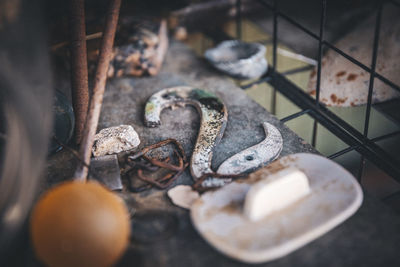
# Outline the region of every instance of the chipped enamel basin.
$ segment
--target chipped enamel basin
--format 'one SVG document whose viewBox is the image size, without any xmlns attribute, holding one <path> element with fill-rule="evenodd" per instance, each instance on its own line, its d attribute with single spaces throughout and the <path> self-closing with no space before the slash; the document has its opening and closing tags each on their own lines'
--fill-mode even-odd
<svg viewBox="0 0 400 267">
<path fill-rule="evenodd" d="M 282 257 L 316 239 L 344 221 L 356 212 L 362 202 L 363 196 L 361 188 L 355 178 L 346 170 L 336 163 L 322 156 L 304 153 L 300 153 L 284 157 L 255 172 L 245 179 L 233 182 L 215 191 L 205 193 L 191 206 L 191 218 L 194 226 L 206 241 L 222 253 L 237 260 L 250 263 L 257 263 L 269 261 Z M 307 175 L 312 190 L 310 194 L 299 201 L 284 209 L 274 213 L 258 221 L 252 222 L 243 215 L 243 204 L 245 196 L 252 184 L 262 179 L 268 179 L 267 175 L 291 166 L 299 169 Z"/>
<path fill-rule="evenodd" d="M 206 50 L 204 57 L 216 68 L 234 77 L 242 79 L 250 79 L 259 77 L 266 73 L 268 66 L 267 60 L 265 58 L 266 49 L 264 45 L 257 43 L 248 43 L 235 40 L 228 40 L 221 43 L 216 47 Z"/>
</svg>

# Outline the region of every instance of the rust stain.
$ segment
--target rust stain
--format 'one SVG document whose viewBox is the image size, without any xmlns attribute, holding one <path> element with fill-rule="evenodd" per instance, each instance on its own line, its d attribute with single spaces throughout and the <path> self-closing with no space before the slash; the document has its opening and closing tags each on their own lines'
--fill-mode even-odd
<svg viewBox="0 0 400 267">
<path fill-rule="evenodd" d="M 280 161 L 285 165 L 291 162 L 295 162 L 297 159 L 298 158 L 291 156 L 293 155 L 289 155 L 282 159 Z"/>
<path fill-rule="evenodd" d="M 355 74 L 349 74 L 347 78 L 348 81 L 354 81 L 357 77 L 359 75 Z"/>
<path fill-rule="evenodd" d="M 277 161 L 272 164 L 271 164 L 264 168 L 267 170 L 272 174 L 273 174 L 280 171 L 281 170 L 282 170 L 287 167 L 280 162 L 281 161 Z"/>
<path fill-rule="evenodd" d="M 347 97 L 343 98 L 338 98 L 335 94 L 331 94 L 331 96 L 330 97 L 333 103 L 342 104 L 346 102 L 348 98 Z"/>
<path fill-rule="evenodd" d="M 325 183 L 322 187 L 322 188 L 324 191 L 328 190 L 329 186 L 333 185 L 337 183 L 337 179 L 333 179 L 331 180 L 327 183 Z"/>
<path fill-rule="evenodd" d="M 342 104 L 346 102 L 348 98 L 346 97 L 344 98 L 339 98 L 338 101 L 339 104 Z"/>
<path fill-rule="evenodd" d="M 311 91 L 310 94 L 311 95 L 313 96 L 316 95 L 316 90 L 315 89 Z"/>
<path fill-rule="evenodd" d="M 244 199 L 241 201 L 235 201 L 231 202 L 227 205 L 221 208 L 220 211 L 221 212 L 223 213 L 234 214 L 238 213 L 238 210 L 240 213 L 242 209 L 244 204 Z"/>
<path fill-rule="evenodd" d="M 336 76 L 336 77 L 340 77 L 346 74 L 346 71 L 341 71 L 337 73 Z"/>
<path fill-rule="evenodd" d="M 316 69 L 313 69 L 313 70 L 310 75 L 311 79 L 312 78 L 316 75 Z"/>
<path fill-rule="evenodd" d="M 275 161 L 269 165 L 265 166 L 267 167 L 262 168 L 255 172 L 250 174 L 247 178 L 239 179 L 234 182 L 240 183 L 243 183 L 252 184 L 257 182 L 263 179 L 267 176 L 275 173 L 286 168 L 285 164 L 284 166 L 280 161 Z"/>
</svg>

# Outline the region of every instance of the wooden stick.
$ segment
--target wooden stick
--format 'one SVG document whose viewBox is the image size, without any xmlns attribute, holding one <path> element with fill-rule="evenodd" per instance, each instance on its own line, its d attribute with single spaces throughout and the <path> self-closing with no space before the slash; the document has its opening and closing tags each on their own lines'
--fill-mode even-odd
<svg viewBox="0 0 400 267">
<path fill-rule="evenodd" d="M 153 62 L 153 67 L 149 68 L 148 70 L 149 74 L 153 76 L 157 74 L 161 68 L 163 61 L 168 49 L 168 40 L 167 25 L 166 20 L 162 20 L 161 23 L 158 36 L 159 36 L 159 42 Z"/>
<path fill-rule="evenodd" d="M 75 117 L 75 140 L 78 145 L 82 138 L 83 129 L 85 124 L 89 103 L 88 74 L 87 57 L 86 42 L 85 21 L 84 0 L 70 0 L 70 34 L 71 44 L 70 48 L 71 54 L 71 78 L 72 100 Z"/>
<path fill-rule="evenodd" d="M 112 51 L 115 34 L 117 26 L 121 0 L 110 0 L 110 4 L 107 16 L 106 17 L 106 23 L 103 36 L 94 82 L 93 93 L 90 104 L 89 111 L 83 134 L 83 137 L 79 152 L 86 165 L 90 165 L 90 160 L 91 152 L 94 141 L 94 136 L 96 132 L 102 104 L 105 88 L 107 76 L 107 73 L 112 55 Z M 80 163 L 75 173 L 75 179 L 79 181 L 86 181 L 88 172 L 88 167 Z"/>
<path fill-rule="evenodd" d="M 65 46 L 70 45 L 70 41 L 64 41 L 59 43 L 58 43 L 51 46 L 50 48 L 52 52 L 53 52 Z M 97 32 L 95 33 L 86 35 L 85 38 L 86 41 L 97 39 L 102 37 L 103 33 L 101 32 Z"/>
</svg>

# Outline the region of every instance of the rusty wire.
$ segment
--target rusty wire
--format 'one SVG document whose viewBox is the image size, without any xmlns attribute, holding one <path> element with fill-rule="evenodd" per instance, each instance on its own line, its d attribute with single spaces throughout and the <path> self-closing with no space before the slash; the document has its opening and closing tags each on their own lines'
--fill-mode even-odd
<svg viewBox="0 0 400 267">
<path fill-rule="evenodd" d="M 148 146 L 144 148 L 140 151 L 134 154 L 129 156 L 128 158 L 132 160 L 136 159 L 143 156 L 144 155 L 150 151 L 154 149 L 159 148 L 168 144 L 171 143 L 175 144 L 178 149 L 178 151 L 184 162 L 188 161 L 187 160 L 184 150 L 182 146 L 176 139 L 170 138 Z"/>
<path fill-rule="evenodd" d="M 145 169 L 143 170 L 154 172 L 158 170 L 159 170 L 160 167 L 152 165 L 152 164 L 148 162 L 143 159 L 140 161 L 134 160 L 130 160 L 129 157 L 126 161 L 126 163 L 130 166 L 124 170 L 123 174 L 126 174 L 138 168 Z"/>
<path fill-rule="evenodd" d="M 134 187 L 131 183 L 130 188 L 133 192 L 140 192 L 155 187 L 162 189 L 168 188 L 185 170 L 189 165 L 183 147 L 177 140 L 170 138 L 148 146 L 133 154 L 127 156 L 126 162 L 130 166 L 124 173 L 128 174 L 136 169 L 136 177 L 147 184 L 139 187 Z M 235 174 L 226 175 L 213 172 L 204 174 L 196 180 L 196 181 L 192 186 L 192 188 L 200 193 L 202 193 L 206 191 L 215 189 L 215 187 L 203 187 L 202 184 L 207 178 L 234 179 L 242 178 L 246 177 L 246 174 Z M 160 159 L 152 158 L 146 155 L 151 150 L 165 146 L 171 143 L 173 144 L 178 148 L 173 151 L 178 160 L 178 166 L 170 163 L 171 158 Z M 162 177 L 156 178 L 152 178 L 144 175 L 144 171 L 151 172 L 155 172 L 160 169 L 166 169 L 170 171 Z"/>
<path fill-rule="evenodd" d="M 170 186 L 185 170 L 188 166 L 187 157 L 181 144 L 177 140 L 170 138 L 148 146 L 144 148 L 140 151 L 132 155 L 128 155 L 126 161 L 130 168 L 126 171 L 126 175 L 136 169 L 137 178 L 146 183 L 146 185 L 138 187 L 134 187 L 131 183 L 130 189 L 135 192 L 139 192 L 155 187 L 160 189 L 164 189 Z M 173 144 L 177 147 L 173 149 L 173 153 L 176 157 L 178 161 L 178 165 L 170 164 L 171 158 L 169 157 L 162 159 L 152 158 L 146 155 L 149 152 L 154 149 L 168 145 L 169 144 Z M 143 171 L 154 172 L 160 169 L 165 169 L 170 171 L 162 177 L 154 178 L 149 177 L 144 174 Z"/>
</svg>

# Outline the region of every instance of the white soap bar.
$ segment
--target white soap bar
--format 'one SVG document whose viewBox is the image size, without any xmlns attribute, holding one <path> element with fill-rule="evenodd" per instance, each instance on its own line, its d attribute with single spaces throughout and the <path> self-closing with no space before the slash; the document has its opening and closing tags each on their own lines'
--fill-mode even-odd
<svg viewBox="0 0 400 267">
<path fill-rule="evenodd" d="M 259 220 L 269 215 L 274 212 L 282 209 L 294 203 L 311 192 L 307 176 L 302 172 L 295 168 L 287 168 L 278 172 L 268 176 L 267 178 L 253 185 L 247 194 L 246 194 L 244 206 L 244 212 L 246 217 L 253 221 Z"/>
</svg>

